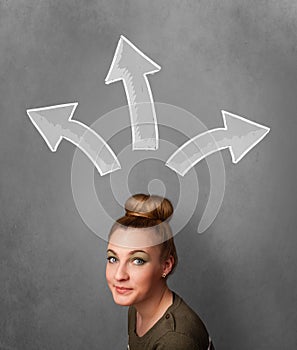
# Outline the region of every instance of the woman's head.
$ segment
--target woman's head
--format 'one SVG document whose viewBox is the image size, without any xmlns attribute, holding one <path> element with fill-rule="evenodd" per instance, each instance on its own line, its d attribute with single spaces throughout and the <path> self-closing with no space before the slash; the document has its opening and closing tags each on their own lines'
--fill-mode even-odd
<svg viewBox="0 0 297 350">
<path fill-rule="evenodd" d="M 128 199 L 125 204 L 126 215 L 117 220 L 112 227 L 109 235 L 108 256 L 108 260 L 106 268 L 106 276 L 109 286 L 113 293 L 114 298 L 117 303 L 124 305 L 129 305 L 138 301 L 157 291 L 165 285 L 167 277 L 173 272 L 177 264 L 177 255 L 172 233 L 171 229 L 168 222 L 173 212 L 173 206 L 169 200 L 156 195 L 136 194 Z M 120 287 L 129 288 L 122 294 Z"/>
<path fill-rule="evenodd" d="M 140 229 L 138 230 L 134 230 L 133 238 L 127 243 L 131 246 L 135 246 L 140 245 L 144 246 L 148 244 L 152 246 L 158 245 L 160 249 L 160 258 L 165 259 L 172 255 L 175 261 L 171 273 L 173 272 L 178 261 L 177 254 L 172 232 L 168 222 L 172 215 L 174 210 L 171 203 L 168 199 L 155 195 L 137 194 L 132 196 L 126 201 L 125 206 L 126 214 L 114 223 L 109 234 L 109 242 L 114 232 L 120 228 L 125 230 L 129 228 Z"/>
</svg>

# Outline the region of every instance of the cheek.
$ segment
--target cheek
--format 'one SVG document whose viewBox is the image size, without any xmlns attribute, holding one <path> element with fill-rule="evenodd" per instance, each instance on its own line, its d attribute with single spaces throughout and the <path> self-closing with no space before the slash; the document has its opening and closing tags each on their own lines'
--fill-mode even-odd
<svg viewBox="0 0 297 350">
<path fill-rule="evenodd" d="M 140 284 L 138 285 L 147 286 L 153 284 L 157 281 L 158 277 L 159 276 L 157 272 L 151 269 L 143 269 L 142 271 L 138 270 L 134 275 L 134 280 L 138 282 Z"/>
</svg>

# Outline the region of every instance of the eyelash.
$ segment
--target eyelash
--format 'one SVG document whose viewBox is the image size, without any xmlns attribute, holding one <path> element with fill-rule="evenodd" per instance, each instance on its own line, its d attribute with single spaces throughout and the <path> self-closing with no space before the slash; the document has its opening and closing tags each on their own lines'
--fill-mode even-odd
<svg viewBox="0 0 297 350">
<path fill-rule="evenodd" d="M 110 256 L 112 257 L 107 257 L 108 262 L 111 263 L 112 263 L 111 260 L 111 259 L 115 259 L 117 258 Z"/>
<path fill-rule="evenodd" d="M 142 265 L 146 262 L 141 258 L 137 258 L 133 259 L 133 261 L 138 260 L 142 262 L 139 264 L 135 264 L 138 265 Z"/>
<path fill-rule="evenodd" d="M 137 264 L 135 265 L 142 265 L 146 262 L 141 258 L 134 258 L 133 261 L 138 260 L 142 262 Z M 115 257 L 111 256 L 109 257 L 107 257 L 108 262 L 112 264 L 116 262 L 112 262 L 111 259 L 114 259 L 119 260 Z"/>
</svg>

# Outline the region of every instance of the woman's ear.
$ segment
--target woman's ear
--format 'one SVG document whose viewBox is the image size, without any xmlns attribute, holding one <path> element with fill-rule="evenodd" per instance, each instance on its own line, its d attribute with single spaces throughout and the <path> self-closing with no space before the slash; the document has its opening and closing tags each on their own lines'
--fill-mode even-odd
<svg viewBox="0 0 297 350">
<path fill-rule="evenodd" d="M 163 274 L 164 272 L 167 276 L 170 273 L 174 265 L 174 258 L 171 254 L 167 259 L 163 261 Z"/>
</svg>

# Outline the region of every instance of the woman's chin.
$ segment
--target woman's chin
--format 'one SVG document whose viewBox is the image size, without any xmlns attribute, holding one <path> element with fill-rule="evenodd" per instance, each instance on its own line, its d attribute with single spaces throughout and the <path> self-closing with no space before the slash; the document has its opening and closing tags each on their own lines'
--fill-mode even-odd
<svg viewBox="0 0 297 350">
<path fill-rule="evenodd" d="M 132 298 L 128 298 L 124 296 L 114 295 L 113 296 L 114 302 L 119 305 L 124 306 L 129 306 L 133 303 L 131 299 Z"/>
</svg>

